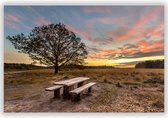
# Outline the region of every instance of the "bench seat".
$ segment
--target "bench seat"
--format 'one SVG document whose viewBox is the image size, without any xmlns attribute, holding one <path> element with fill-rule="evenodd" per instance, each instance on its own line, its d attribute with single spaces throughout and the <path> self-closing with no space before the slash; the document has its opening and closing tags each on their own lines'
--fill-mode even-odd
<svg viewBox="0 0 168 118">
<path fill-rule="evenodd" d="M 60 94 L 60 89 L 64 86 L 58 85 L 54 86 L 50 87 L 44 89 L 47 91 L 54 91 L 54 98 L 60 98 L 61 97 Z"/>
<path fill-rule="evenodd" d="M 88 89 L 88 93 L 92 92 L 91 91 L 91 87 L 97 83 L 91 82 L 89 83 L 84 85 L 71 91 L 70 92 L 71 96 L 71 100 L 74 101 L 79 101 L 80 99 L 80 95 L 83 91 Z"/>
<path fill-rule="evenodd" d="M 44 90 L 48 91 L 52 91 L 62 88 L 62 86 L 61 85 L 57 85 L 55 86 L 49 87 Z"/>
</svg>

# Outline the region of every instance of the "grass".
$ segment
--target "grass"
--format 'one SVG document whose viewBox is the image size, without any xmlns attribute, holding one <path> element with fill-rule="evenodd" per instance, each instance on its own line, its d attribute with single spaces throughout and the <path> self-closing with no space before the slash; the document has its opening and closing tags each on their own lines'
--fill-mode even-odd
<svg viewBox="0 0 168 118">
<path fill-rule="evenodd" d="M 55 75 L 53 74 L 53 70 L 45 69 L 43 70 L 38 70 L 16 74 L 10 75 L 5 75 L 5 85 L 18 84 L 31 84 L 47 82 L 50 79 L 59 79 L 65 76 L 71 77 L 84 76 L 85 76 L 96 79 L 99 81 L 103 81 L 104 79 L 108 80 L 119 81 L 134 81 L 141 82 L 142 80 L 150 78 L 148 75 L 152 74 L 150 73 L 156 73 L 154 74 L 162 78 L 163 78 L 164 75 L 160 75 L 159 73 L 163 73 L 163 70 L 161 69 L 87 69 L 81 70 L 63 71 L 59 72 L 59 74 Z"/>
<path fill-rule="evenodd" d="M 4 77 L 5 90 L 4 91 L 5 102 L 8 101 L 14 101 L 23 99 L 27 99 L 27 97 L 31 97 L 36 96 L 40 97 L 40 96 L 42 92 L 45 96 L 44 89 L 44 88 L 52 85 L 54 81 L 56 81 L 62 78 L 66 77 L 70 78 L 82 76 L 91 78 L 91 81 L 95 81 L 96 83 L 100 83 L 100 87 L 101 88 L 96 91 L 97 94 L 94 99 L 91 100 L 90 107 L 90 111 L 94 111 L 101 106 L 105 106 L 106 107 L 110 105 L 111 103 L 113 107 L 114 102 L 121 93 L 120 94 L 119 90 L 126 91 L 134 92 L 135 89 L 130 90 L 129 87 L 135 86 L 139 89 L 142 84 L 144 88 L 145 87 L 146 87 L 144 91 L 139 90 L 141 92 L 137 92 L 137 97 L 139 101 L 144 101 L 142 100 L 147 99 L 149 101 L 151 101 L 152 107 L 161 108 L 163 108 L 164 104 L 164 96 L 163 92 L 157 91 L 159 88 L 159 90 L 165 86 L 161 84 L 157 84 L 157 86 L 152 86 L 148 83 L 144 83 L 144 81 L 157 77 L 163 80 L 164 78 L 164 70 L 162 69 L 91 69 L 77 70 L 61 71 L 56 75 L 53 74 L 53 70 L 49 69 L 44 69 L 42 70 L 35 70 L 27 72 L 14 74 L 5 74 Z M 116 87 L 117 83 L 121 83 L 122 87 Z M 152 89 L 155 92 L 150 92 L 148 88 Z"/>
<path fill-rule="evenodd" d="M 117 95 L 117 89 L 114 87 L 107 84 L 106 84 L 104 88 L 103 87 L 103 92 L 99 95 L 97 101 L 93 104 L 105 105 L 110 104 L 116 99 Z"/>
<path fill-rule="evenodd" d="M 113 103 L 116 99 L 118 95 L 118 92 L 116 87 L 108 84 L 107 83 L 103 84 L 103 85 L 102 89 L 100 93 L 94 101 L 90 106 L 90 111 L 91 111 L 95 112 L 104 110 L 107 111 L 108 111 L 107 109 L 105 110 L 104 107 L 102 108 L 104 109 L 97 109 L 100 107 L 104 106 L 106 107 L 107 106 L 111 104 L 113 104 Z"/>
</svg>

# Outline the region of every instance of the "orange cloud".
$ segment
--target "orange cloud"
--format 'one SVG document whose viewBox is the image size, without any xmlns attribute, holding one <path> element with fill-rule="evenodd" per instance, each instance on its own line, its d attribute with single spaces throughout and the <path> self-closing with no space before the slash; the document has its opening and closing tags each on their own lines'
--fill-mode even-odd
<svg viewBox="0 0 168 118">
<path fill-rule="evenodd" d="M 120 57 L 124 57 L 126 56 L 133 57 L 135 56 L 133 55 L 138 56 L 134 54 L 140 53 L 143 54 L 163 51 L 164 49 L 164 44 L 163 40 L 159 40 L 161 41 L 149 42 L 145 41 L 141 41 L 135 44 L 136 45 L 128 44 L 131 46 L 127 46 L 125 45 L 116 49 L 107 49 L 109 50 L 102 49 L 100 48 L 96 49 L 96 52 L 90 53 L 88 56 L 88 58 L 99 59 L 114 59 Z"/>
<path fill-rule="evenodd" d="M 144 53 L 155 52 L 164 50 L 164 42 L 162 41 L 158 41 L 150 43 L 144 42 L 142 42 L 138 43 L 138 44 L 140 51 Z"/>
</svg>

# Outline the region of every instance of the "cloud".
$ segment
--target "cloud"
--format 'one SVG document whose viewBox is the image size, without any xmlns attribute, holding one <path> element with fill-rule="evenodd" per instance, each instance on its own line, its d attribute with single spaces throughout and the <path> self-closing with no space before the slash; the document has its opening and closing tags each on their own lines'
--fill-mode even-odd
<svg viewBox="0 0 168 118">
<path fill-rule="evenodd" d="M 107 35 L 112 38 L 121 40 L 128 39 L 128 40 L 131 39 L 139 40 L 145 38 L 147 36 L 155 35 L 160 37 L 161 35 L 162 37 L 163 27 L 161 27 L 160 28 L 158 32 L 158 28 L 157 30 L 159 24 L 160 27 L 160 25 L 162 26 L 163 22 L 161 21 L 158 25 L 157 23 L 155 27 L 153 26 L 149 29 L 145 29 L 147 25 L 151 23 L 152 21 L 156 20 L 161 13 L 163 13 L 163 9 L 164 10 L 162 6 L 160 7 L 156 7 L 147 12 L 142 16 L 141 16 L 139 20 L 137 20 L 135 24 L 133 26 L 127 27 L 123 29 L 118 29 L 115 31 L 108 32 Z"/>
<path fill-rule="evenodd" d="M 15 15 L 8 13 L 6 13 L 4 17 L 5 17 L 5 20 L 10 21 L 12 21 L 18 23 L 22 21 L 20 18 Z"/>
<path fill-rule="evenodd" d="M 107 36 L 108 35 L 103 36 L 104 34 L 103 35 L 101 31 L 102 29 L 97 28 L 93 27 L 98 25 L 96 24 L 110 24 L 108 25 L 114 24 L 118 24 L 123 25 L 124 23 L 124 17 L 114 17 L 116 18 L 108 17 L 99 17 L 101 18 L 96 18 L 88 20 L 86 23 L 86 29 L 88 29 L 84 31 L 84 30 L 82 31 L 72 26 L 69 27 L 69 29 L 71 29 L 73 31 L 77 32 L 77 33 L 82 35 L 83 36 L 89 41 L 93 42 L 97 44 L 106 45 L 112 43 L 114 41 L 113 37 Z M 94 33 L 98 33 L 100 35 L 102 35 L 97 37 L 94 34 Z"/>
<path fill-rule="evenodd" d="M 149 37 L 154 36 L 162 38 L 164 37 L 164 24 L 162 20 L 159 24 L 154 27 L 152 27 L 148 29 L 147 30 L 145 34 L 144 32 L 144 36 Z"/>
<path fill-rule="evenodd" d="M 131 44 L 124 44 L 123 48 L 124 47 L 126 49 L 138 48 L 136 47 L 138 46 Z"/>
<path fill-rule="evenodd" d="M 125 26 L 125 17 L 99 17 L 101 18 L 96 18 L 88 20 L 86 24 L 87 28 L 91 29 L 92 31 L 94 28 L 94 23 L 96 25 L 101 23 L 102 24 L 109 24 L 109 25 L 113 24 L 117 24 L 119 26 L 123 26 L 121 27 Z"/>
<path fill-rule="evenodd" d="M 111 13 L 112 11 L 111 7 L 103 6 L 85 6 L 87 7 L 83 7 L 83 12 L 86 13 Z"/>
<path fill-rule="evenodd" d="M 161 51 L 157 50 L 157 52 L 138 52 L 133 55 L 132 56 L 132 57 L 127 56 L 129 57 L 125 57 L 127 58 L 133 58 L 144 57 L 157 56 L 164 55 L 164 53 L 161 49 Z"/>
<path fill-rule="evenodd" d="M 33 7 L 30 6 L 26 8 L 29 9 L 32 13 L 34 16 L 34 20 L 35 18 L 34 22 L 35 20 L 34 24 L 38 25 L 38 26 L 50 24 L 52 22 L 49 21 L 43 16 L 35 9 Z"/>
<path fill-rule="evenodd" d="M 101 59 L 115 59 L 130 58 L 143 57 L 150 56 L 154 56 L 163 55 L 164 51 L 164 44 L 163 40 L 159 41 L 152 42 L 148 42 L 144 40 L 142 41 L 137 42 L 139 43 L 133 44 L 125 44 L 121 47 L 114 49 L 108 49 L 94 48 L 90 48 L 94 51 L 88 55 L 88 58 Z"/>
<path fill-rule="evenodd" d="M 98 44 L 105 45 L 112 42 L 113 40 L 113 39 L 109 37 L 103 38 L 105 37 L 101 38 L 95 38 L 92 33 L 91 30 L 92 29 L 87 29 L 87 31 L 85 30 L 86 31 L 82 30 L 81 30 L 73 26 L 67 25 L 66 26 L 68 30 L 69 28 L 69 30 L 74 32 L 75 33 L 76 33 L 81 36 L 85 38 L 87 40 L 93 43 Z"/>
<path fill-rule="evenodd" d="M 102 17 L 100 18 L 94 19 L 93 21 L 102 23 L 107 24 L 112 24 L 116 23 L 120 25 L 121 23 L 122 25 L 125 19 L 124 17 Z"/>
<path fill-rule="evenodd" d="M 16 16 L 16 13 L 15 15 L 10 13 L 5 13 L 4 16 L 4 21 L 6 26 L 13 29 L 19 29 L 20 28 L 19 25 L 15 25 L 18 23 L 22 22 L 22 18 L 21 20 L 20 18 Z"/>
<path fill-rule="evenodd" d="M 93 47 L 90 47 L 88 46 L 86 47 L 89 52 L 97 52 L 98 54 L 99 50 L 97 48 Z"/>
<path fill-rule="evenodd" d="M 15 30 L 26 28 L 24 29 L 29 29 L 30 31 L 31 27 L 29 26 L 24 24 L 23 21 L 26 19 L 24 18 L 20 15 L 15 13 L 5 13 L 4 16 L 4 20 L 5 26 L 10 27 L 8 28 L 17 29 Z"/>
<path fill-rule="evenodd" d="M 5 26 L 10 27 L 8 28 L 16 29 L 16 30 L 20 28 L 15 24 L 15 23 L 7 21 L 5 21 Z"/>
<path fill-rule="evenodd" d="M 90 32 L 84 31 L 81 30 L 73 26 L 68 25 L 66 26 L 67 28 L 68 29 L 74 32 L 75 33 L 76 33 L 82 36 L 91 41 L 95 41 L 94 40 Z"/>
</svg>

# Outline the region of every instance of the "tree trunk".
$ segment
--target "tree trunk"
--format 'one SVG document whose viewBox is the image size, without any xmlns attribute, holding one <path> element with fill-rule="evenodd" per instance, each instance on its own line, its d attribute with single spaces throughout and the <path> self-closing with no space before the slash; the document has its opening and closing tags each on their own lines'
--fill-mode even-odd
<svg viewBox="0 0 168 118">
<path fill-rule="evenodd" d="M 54 74 L 57 74 L 58 72 L 58 65 L 55 65 L 55 70 Z"/>
</svg>

